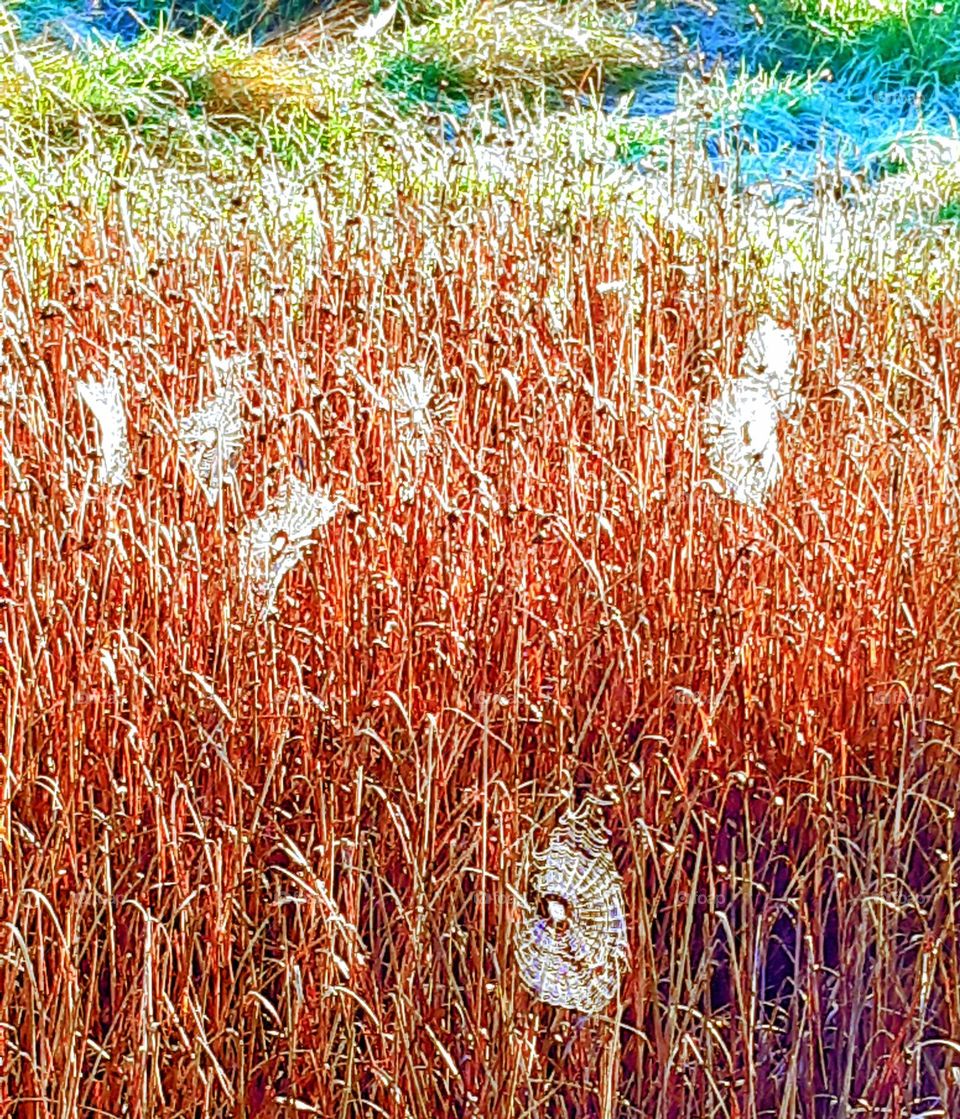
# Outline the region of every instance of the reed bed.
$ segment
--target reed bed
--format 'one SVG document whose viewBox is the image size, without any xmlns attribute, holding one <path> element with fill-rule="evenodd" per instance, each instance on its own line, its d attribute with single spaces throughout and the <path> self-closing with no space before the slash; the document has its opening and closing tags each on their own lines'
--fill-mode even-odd
<svg viewBox="0 0 960 1119">
<path fill-rule="evenodd" d="M 391 153 L 376 134 L 286 171 L 265 138 L 254 167 L 221 150 L 204 171 L 189 151 L 160 169 L 136 146 L 105 151 L 81 128 L 75 159 L 38 191 L 15 183 L 0 236 L 2 440 L 2 770 L 0 774 L 0 1113 L 13 1115 L 634 1116 L 649 1119 L 954 1116 L 960 1107 L 957 686 L 960 655 L 957 258 L 934 228 L 906 228 L 904 192 L 842 207 L 824 185 L 805 210 L 786 215 L 727 189 L 702 157 L 693 110 L 643 187 L 608 160 L 610 122 L 587 114 L 514 129 L 504 144 L 468 132 L 453 153 L 429 138 L 435 118 L 398 124 Z M 512 944 L 532 851 L 565 805 L 587 793 L 603 796 L 628 914 L 629 966 L 609 1011 L 591 1018 L 541 1005 L 518 981 Z M 744 509 L 717 492 L 698 430 L 761 312 L 796 329 L 804 406 L 780 431 L 785 474 L 768 506 Z M 240 576 L 242 531 L 290 473 L 341 502 L 264 617 L 249 603 Z M 236 358 L 246 432 L 233 484 L 209 505 L 178 439 L 180 420 L 213 394 L 217 364 Z M 101 484 L 97 428 L 76 387 L 115 371 L 125 403 L 131 458 L 126 486 Z M 416 422 L 383 405 L 401 369 L 434 393 Z M 953 181 L 931 173 L 912 196 L 928 202 Z M 37 156 L 18 132 L 17 167 Z M 429 434 L 412 455 L 409 421 Z"/>
</svg>

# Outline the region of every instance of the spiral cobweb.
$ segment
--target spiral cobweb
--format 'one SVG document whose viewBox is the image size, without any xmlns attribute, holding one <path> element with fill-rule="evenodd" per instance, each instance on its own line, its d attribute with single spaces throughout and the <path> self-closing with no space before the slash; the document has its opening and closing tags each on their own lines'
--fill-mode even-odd
<svg viewBox="0 0 960 1119">
<path fill-rule="evenodd" d="M 223 385 L 209 401 L 180 422 L 179 439 L 188 450 L 191 468 L 210 505 L 216 505 L 222 486 L 235 481 L 235 464 L 243 442 L 243 426 L 240 413 L 240 395 L 231 385 Z"/>
<path fill-rule="evenodd" d="M 791 329 L 779 326 L 770 315 L 761 315 L 755 327 L 746 337 L 740 367 L 741 375 L 765 387 L 779 412 L 786 414 L 792 411 L 802 403 L 796 362 L 798 349 L 796 336 Z"/>
<path fill-rule="evenodd" d="M 251 599 L 261 607 L 264 614 L 272 611 L 276 595 L 283 577 L 299 564 L 307 549 L 314 543 L 313 534 L 332 519 L 340 506 L 340 501 L 323 492 L 314 492 L 292 475 L 285 481 L 276 496 L 256 519 L 248 523 L 242 531 L 240 545 L 244 584 Z"/>
<path fill-rule="evenodd" d="M 781 477 L 783 468 L 778 445 L 778 408 L 766 385 L 748 377 L 725 381 L 718 397 L 706 412 L 701 429 L 707 457 L 712 467 L 722 480 L 730 497 L 744 505 L 758 508 L 768 500 Z"/>
<path fill-rule="evenodd" d="M 537 904 L 516 928 L 515 946 L 520 975 L 525 984 L 545 1003 L 590 1014 L 601 1012 L 617 994 L 628 951 L 623 888 L 607 844 L 598 802 L 588 797 L 578 809 L 566 811 L 553 831 L 545 850 L 533 855 L 534 872 L 531 885 Z"/>
<path fill-rule="evenodd" d="M 435 452 L 448 429 L 454 410 L 454 403 L 449 393 L 441 391 L 436 376 L 417 366 L 405 365 L 386 379 L 384 392 L 380 391 L 360 374 L 356 367 L 356 351 L 347 351 L 341 356 L 346 366 L 353 367 L 354 376 L 378 406 L 390 415 L 397 442 L 399 471 L 401 478 L 400 494 L 403 501 L 411 501 L 422 479 L 428 458 Z"/>
</svg>

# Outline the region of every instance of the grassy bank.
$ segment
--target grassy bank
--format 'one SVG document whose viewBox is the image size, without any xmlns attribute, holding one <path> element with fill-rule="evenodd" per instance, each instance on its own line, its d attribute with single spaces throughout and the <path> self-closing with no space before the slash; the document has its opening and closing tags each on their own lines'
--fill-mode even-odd
<svg viewBox="0 0 960 1119">
<path fill-rule="evenodd" d="M 676 114 L 655 120 L 603 108 L 597 52 L 618 9 L 505 7 L 503 23 L 464 8 L 358 40 L 347 25 L 256 50 L 243 40 L 164 34 L 67 56 L 57 44 L 3 38 L 0 133 L 0 551 L 0 1114 L 685 1117 L 952 1116 L 960 1106 L 957 906 L 960 547 L 956 439 L 960 269 L 955 232 L 958 162 L 951 146 L 903 142 L 877 182 L 822 173 L 810 198 L 779 207 L 724 180 L 708 157 L 719 109 L 763 79 L 685 81 Z M 625 886 L 630 961 L 616 1002 L 592 1019 L 539 1003 L 517 979 L 512 939 L 528 884 L 529 858 L 568 797 L 604 794 L 614 859 Z M 780 425 L 783 477 L 768 506 L 748 510 L 723 496 L 700 438 L 700 423 L 763 313 L 796 330 L 803 406 Z M 252 609 L 241 574 L 243 531 L 289 474 L 338 498 L 337 512 L 281 584 L 271 616 Z M 227 359 L 238 369 L 244 431 L 234 479 L 211 507 L 192 475 L 180 421 L 213 395 Z M 99 430 L 77 387 L 116 371 L 131 458 L 125 486 L 102 484 Z M 609 39 L 601 73 L 659 62 L 641 45 Z M 399 374 L 427 387 L 423 404 L 396 403 Z"/>
</svg>

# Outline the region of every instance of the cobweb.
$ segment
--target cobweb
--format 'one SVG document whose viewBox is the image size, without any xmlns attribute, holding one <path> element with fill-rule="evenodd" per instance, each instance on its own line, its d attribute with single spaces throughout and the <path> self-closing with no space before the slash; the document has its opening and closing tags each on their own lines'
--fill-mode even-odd
<svg viewBox="0 0 960 1119">
<path fill-rule="evenodd" d="M 546 850 L 533 855 L 532 891 L 537 901 L 532 911 L 517 927 L 515 946 L 520 975 L 525 984 L 545 1003 L 590 1014 L 601 1012 L 617 994 L 628 951 L 623 887 L 609 850 L 597 801 L 588 797 L 577 810 L 567 810 L 552 833 Z"/>
</svg>

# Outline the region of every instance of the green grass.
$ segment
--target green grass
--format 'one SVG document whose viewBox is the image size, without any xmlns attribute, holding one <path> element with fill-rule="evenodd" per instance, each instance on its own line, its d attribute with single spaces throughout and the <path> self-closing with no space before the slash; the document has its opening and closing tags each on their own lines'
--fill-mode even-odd
<svg viewBox="0 0 960 1119">
<path fill-rule="evenodd" d="M 406 111 L 420 105 L 427 105 L 450 111 L 464 110 L 468 103 L 467 81 L 454 65 L 437 58 L 422 59 L 406 52 L 388 58 L 377 74 L 377 79 L 383 89 L 395 96 Z"/>
<path fill-rule="evenodd" d="M 615 147 L 617 159 L 625 163 L 632 163 L 645 158 L 656 152 L 662 152 L 666 136 L 666 130 L 662 121 L 656 118 L 646 118 L 640 117 L 623 121 L 610 131 L 610 139 Z"/>
<path fill-rule="evenodd" d="M 955 197 L 941 205 L 937 211 L 935 220 L 937 224 L 947 223 L 960 224 L 960 197 Z"/>
<path fill-rule="evenodd" d="M 806 38 L 811 63 L 819 67 L 879 69 L 894 65 L 897 80 L 903 83 L 931 83 L 952 84 L 960 75 L 960 2 L 954 0 L 877 0 L 855 0 L 851 3 L 828 3 L 823 0 L 788 0 L 784 7 L 768 12 L 771 33 L 789 38 L 795 47 Z"/>
<path fill-rule="evenodd" d="M 528 2 L 510 5 L 465 0 L 437 17 L 395 27 L 370 44 L 346 39 L 315 57 L 296 58 L 273 48 L 254 51 L 246 40 L 210 33 L 190 39 L 175 31 L 153 32 L 129 50 L 106 46 L 72 54 L 49 42 L 15 46 L 8 32 L 0 58 L 0 110 L 7 112 L 8 142 L 16 153 L 19 179 L 35 188 L 35 198 L 23 204 L 57 213 L 59 196 L 77 176 L 83 180 L 93 149 L 114 175 L 127 175 L 142 153 L 180 175 L 219 168 L 216 174 L 249 176 L 263 157 L 288 177 L 323 174 L 327 189 L 348 198 L 353 184 L 362 178 L 372 191 L 370 205 L 386 205 L 409 173 L 419 192 L 440 196 L 452 187 L 481 198 L 502 175 L 504 160 L 532 184 L 547 211 L 558 214 L 587 203 L 620 206 L 640 188 L 632 173 L 621 180 L 609 169 L 588 179 L 569 153 L 603 148 L 600 160 L 614 166 L 652 158 L 665 168 L 675 128 L 706 136 L 704 121 L 743 114 L 768 122 L 773 112 L 796 124 L 817 95 L 794 78 L 750 77 L 714 81 L 696 91 L 697 107 L 683 105 L 672 121 L 576 108 L 570 90 L 589 87 L 596 41 L 605 44 L 602 61 L 613 73 L 624 52 L 646 49 L 625 43 L 623 8 L 588 3 L 549 8 Z M 443 144 L 437 143 L 436 110 L 460 117 L 460 138 L 485 150 L 491 137 L 510 136 L 513 147 L 474 166 L 467 159 L 453 183 Z M 908 195 L 920 178 L 913 167 L 896 189 Z M 64 185 L 44 187 L 55 167 Z M 110 187 L 98 180 L 97 197 Z"/>
<path fill-rule="evenodd" d="M 147 33 L 134 46 L 123 48 L 109 43 L 92 47 L 83 53 L 68 51 L 53 43 L 13 49 L 12 43 L 0 58 L 0 108 L 24 128 L 75 136 L 82 119 L 107 130 L 128 125 L 147 130 L 168 126 L 180 113 L 201 107 L 211 91 L 210 74 L 242 58 L 243 46 L 222 36 L 189 38 L 171 30 Z"/>
<path fill-rule="evenodd" d="M 577 0 L 558 5 L 547 0 L 465 0 L 436 19 L 411 29 L 408 36 L 408 48 L 426 50 L 430 57 L 449 60 L 467 87 L 479 93 L 502 87 L 542 90 L 545 86 L 567 92 L 599 80 L 658 66 L 662 55 L 654 44 L 630 34 L 633 21 L 629 6 L 609 0 Z"/>
<path fill-rule="evenodd" d="M 138 22 L 149 29 L 166 26 L 191 35 L 211 26 L 221 27 L 234 36 L 254 35 L 261 36 L 277 29 L 292 26 L 316 8 L 316 0 L 272 0 L 268 3 L 258 0 L 191 0 L 187 3 L 179 3 L 175 0 L 137 0 L 135 17 L 127 26 L 131 29 Z M 19 14 L 31 31 L 40 29 L 45 22 L 56 22 L 64 13 L 64 6 L 56 4 L 26 3 L 13 1 L 11 11 Z M 74 0 L 69 9 L 81 16 L 87 11 L 87 3 Z"/>
<path fill-rule="evenodd" d="M 904 17 L 904 0 L 793 0 L 788 6 L 804 17 L 810 26 L 820 29 L 828 36 L 856 35 L 865 29 L 887 21 Z"/>
</svg>

